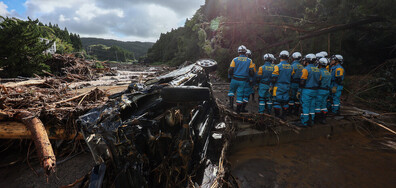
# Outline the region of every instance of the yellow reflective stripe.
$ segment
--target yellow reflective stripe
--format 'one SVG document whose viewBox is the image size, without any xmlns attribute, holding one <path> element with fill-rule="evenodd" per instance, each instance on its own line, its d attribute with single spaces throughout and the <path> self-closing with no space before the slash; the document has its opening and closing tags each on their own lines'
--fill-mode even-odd
<svg viewBox="0 0 396 188">
<path fill-rule="evenodd" d="M 257 73 L 257 74 L 261 76 L 263 72 L 262 67 L 259 67 L 259 69 Z"/>
<path fill-rule="evenodd" d="M 272 74 L 279 75 L 279 68 L 277 64 L 275 67 L 274 65 L 274 70 Z"/>
<path fill-rule="evenodd" d="M 292 75 L 296 74 L 295 73 L 295 71 L 293 67 L 291 68 L 293 68 Z"/>
<path fill-rule="evenodd" d="M 327 71 L 329 71 L 329 67 L 330 68 L 328 64 L 326 67 Z"/>
<path fill-rule="evenodd" d="M 344 74 L 344 70 L 341 68 L 337 68 L 336 71 L 336 76 L 338 77 L 339 76 L 343 76 Z"/>
<path fill-rule="evenodd" d="M 235 61 L 233 59 L 230 65 L 230 67 L 235 67 Z"/>
<path fill-rule="evenodd" d="M 249 68 L 254 68 L 255 67 L 255 63 L 254 65 L 253 61 L 251 61 L 250 64 Z"/>
<path fill-rule="evenodd" d="M 256 72 L 256 68 L 255 64 L 253 64 L 254 68 L 254 71 L 256 74 L 257 70 Z"/>
<path fill-rule="evenodd" d="M 273 90 L 273 96 L 276 96 L 276 92 L 278 87 L 274 87 Z"/>
<path fill-rule="evenodd" d="M 302 72 L 301 79 L 302 79 L 306 80 L 308 76 L 308 72 L 307 69 L 303 69 Z"/>
</svg>

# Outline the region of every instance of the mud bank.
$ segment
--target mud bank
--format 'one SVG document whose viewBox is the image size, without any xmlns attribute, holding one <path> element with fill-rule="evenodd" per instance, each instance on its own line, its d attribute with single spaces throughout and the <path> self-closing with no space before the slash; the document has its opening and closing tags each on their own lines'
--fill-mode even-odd
<svg viewBox="0 0 396 188">
<path fill-rule="evenodd" d="M 284 138 L 282 134 L 279 137 L 280 144 L 274 144 L 267 142 L 257 143 L 260 139 L 253 139 L 256 143 L 252 145 L 252 141 L 238 142 L 234 142 L 233 148 L 229 158 L 232 166 L 231 172 L 236 179 L 240 187 L 394 187 L 396 184 L 396 150 L 395 146 L 396 136 L 392 135 L 381 130 L 375 131 L 365 129 L 359 131 L 351 130 L 343 132 L 338 132 L 330 137 L 321 135 L 316 137 L 308 138 L 305 133 L 300 136 L 295 136 L 296 140 L 290 140 L 280 141 Z"/>
</svg>

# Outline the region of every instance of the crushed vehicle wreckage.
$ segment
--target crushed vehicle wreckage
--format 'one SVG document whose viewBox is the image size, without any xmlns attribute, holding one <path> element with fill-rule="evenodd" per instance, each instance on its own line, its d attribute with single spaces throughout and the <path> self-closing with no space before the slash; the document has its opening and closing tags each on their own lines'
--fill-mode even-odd
<svg viewBox="0 0 396 188">
<path fill-rule="evenodd" d="M 226 125 L 221 119 L 217 105 L 212 93 L 207 73 L 216 65 L 215 61 L 207 61 L 204 65 L 198 63 L 187 66 L 151 80 L 143 84 L 139 83 L 131 84 L 128 90 L 109 97 L 109 101 L 103 106 L 92 110 L 79 118 L 83 134 L 97 165 L 93 169 L 90 176 L 89 186 L 98 187 L 175 187 L 198 186 L 207 187 L 213 185 L 219 173 L 224 173 L 224 168 L 216 164 L 221 161 L 223 140 L 211 132 L 212 128 L 225 129 Z"/>
</svg>

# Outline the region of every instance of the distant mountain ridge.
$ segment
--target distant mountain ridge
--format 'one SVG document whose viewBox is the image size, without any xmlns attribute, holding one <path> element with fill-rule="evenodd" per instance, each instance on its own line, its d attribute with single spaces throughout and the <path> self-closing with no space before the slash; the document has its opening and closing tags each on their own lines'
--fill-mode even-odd
<svg viewBox="0 0 396 188">
<path fill-rule="evenodd" d="M 105 45 L 109 47 L 113 46 L 117 46 L 125 49 L 134 53 L 136 59 L 147 54 L 148 49 L 152 47 L 154 43 L 150 42 L 143 42 L 135 41 L 133 42 L 129 41 L 127 42 L 110 39 L 94 38 L 86 38 L 82 37 L 81 40 L 83 48 L 86 50 L 88 46 L 94 45 L 101 44 Z"/>
</svg>

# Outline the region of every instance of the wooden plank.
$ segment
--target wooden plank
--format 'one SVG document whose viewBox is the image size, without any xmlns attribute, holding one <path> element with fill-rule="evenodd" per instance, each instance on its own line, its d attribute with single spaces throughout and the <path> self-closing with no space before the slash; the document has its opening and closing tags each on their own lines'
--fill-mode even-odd
<svg viewBox="0 0 396 188">
<path fill-rule="evenodd" d="M 3 121 L 5 122 L 0 122 L 0 139 L 29 139 L 33 138 L 31 133 L 26 127 L 23 123 L 12 121 Z M 65 132 L 67 132 L 63 129 L 57 129 L 53 130 L 47 127 L 46 129 L 49 139 L 63 139 L 70 140 L 74 138 L 75 134 L 75 133 L 69 134 L 71 135 L 66 136 Z M 79 132 L 79 134 L 76 139 L 83 139 L 83 137 Z"/>
</svg>

